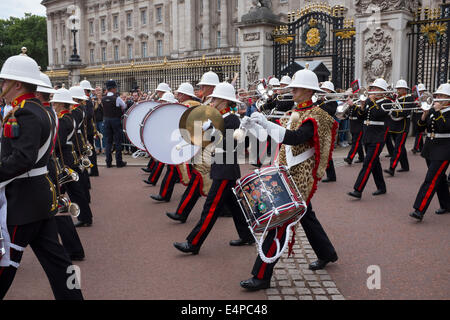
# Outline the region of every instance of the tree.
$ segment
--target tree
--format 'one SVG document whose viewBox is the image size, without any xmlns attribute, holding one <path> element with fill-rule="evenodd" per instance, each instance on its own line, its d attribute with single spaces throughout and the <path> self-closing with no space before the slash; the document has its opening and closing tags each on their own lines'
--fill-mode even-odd
<svg viewBox="0 0 450 320">
<path fill-rule="evenodd" d="M 36 60 L 41 67 L 42 71 L 46 70 L 48 63 L 47 30 L 46 17 L 34 15 L 25 12 L 25 17 L 23 18 L 10 17 L 8 20 L 0 19 L 0 65 L 2 65 L 7 58 L 13 55 L 17 55 L 21 53 L 21 47 L 27 47 L 27 55 Z"/>
</svg>

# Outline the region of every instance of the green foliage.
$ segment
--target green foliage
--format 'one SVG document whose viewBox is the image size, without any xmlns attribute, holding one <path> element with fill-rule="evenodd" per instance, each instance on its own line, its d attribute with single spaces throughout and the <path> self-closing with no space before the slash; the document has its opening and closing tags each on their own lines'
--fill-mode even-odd
<svg viewBox="0 0 450 320">
<path fill-rule="evenodd" d="M 48 67 L 47 27 L 46 17 L 34 15 L 25 12 L 25 17 L 23 18 L 10 17 L 8 20 L 0 19 L 0 65 L 2 65 L 7 58 L 21 53 L 21 48 L 26 46 L 28 55 L 37 61 L 43 71 Z"/>
</svg>

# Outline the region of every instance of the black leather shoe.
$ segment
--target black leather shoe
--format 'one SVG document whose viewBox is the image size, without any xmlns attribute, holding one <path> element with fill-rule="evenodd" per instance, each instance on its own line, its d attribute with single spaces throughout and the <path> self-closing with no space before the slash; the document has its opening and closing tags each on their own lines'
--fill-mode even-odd
<svg viewBox="0 0 450 320">
<path fill-rule="evenodd" d="M 361 199 L 362 195 L 362 193 L 358 191 L 354 190 L 356 191 L 349 192 L 348 195 L 349 195 L 356 198 Z"/>
<path fill-rule="evenodd" d="M 241 287 L 246 289 L 250 291 L 255 291 L 263 289 L 266 289 L 270 287 L 270 280 L 263 280 L 257 279 L 253 277 L 247 280 L 241 281 L 240 284 Z"/>
<path fill-rule="evenodd" d="M 439 210 L 435 211 L 435 214 L 441 215 L 442 214 L 450 213 L 450 210 L 448 209 L 440 208 Z"/>
<path fill-rule="evenodd" d="M 143 182 L 149 185 L 155 186 L 156 184 L 151 182 L 147 180 L 143 180 Z"/>
<path fill-rule="evenodd" d="M 419 152 L 417 150 L 413 149 L 411 150 L 413 154 L 417 154 Z"/>
<path fill-rule="evenodd" d="M 386 158 L 390 158 L 393 157 L 389 154 L 385 155 Z"/>
<path fill-rule="evenodd" d="M 236 240 L 231 240 L 229 244 L 231 245 L 229 246 L 238 246 L 251 245 L 255 243 L 255 240 L 253 239 L 246 240 L 240 239 Z"/>
<path fill-rule="evenodd" d="M 106 164 L 107 168 L 111 168 L 114 166 L 110 163 L 108 163 Z"/>
<path fill-rule="evenodd" d="M 147 173 L 151 173 L 151 170 L 147 168 L 141 168 L 141 170 Z"/>
<path fill-rule="evenodd" d="M 99 173 L 97 172 L 92 173 L 92 172 L 88 175 L 91 177 L 98 177 L 99 175 Z"/>
<path fill-rule="evenodd" d="M 383 171 L 393 177 L 395 173 L 393 169 L 391 168 L 387 169 L 386 169 Z"/>
<path fill-rule="evenodd" d="M 180 242 L 176 242 L 173 244 L 175 248 L 176 248 L 182 252 L 187 253 L 192 253 L 193 255 L 197 255 L 199 251 L 200 248 L 196 247 L 191 244 L 187 242 L 179 243 Z"/>
<path fill-rule="evenodd" d="M 127 162 L 121 162 L 117 164 L 117 168 L 122 168 L 127 166 Z"/>
<path fill-rule="evenodd" d="M 363 163 L 364 161 L 364 159 L 358 159 L 358 160 L 354 162 L 356 163 Z"/>
<path fill-rule="evenodd" d="M 409 169 L 405 169 L 401 168 L 402 169 L 397 170 L 397 172 L 409 172 L 410 170 Z"/>
<path fill-rule="evenodd" d="M 166 215 L 173 220 L 178 221 L 182 222 L 180 223 L 185 223 L 186 221 L 186 219 L 182 217 L 182 216 L 175 213 L 167 212 Z"/>
<path fill-rule="evenodd" d="M 318 260 L 313 262 L 309 265 L 309 269 L 314 271 L 315 270 L 319 270 L 324 269 L 327 264 L 331 262 L 336 262 L 337 260 L 337 256 L 335 259 L 329 260 L 324 260 L 318 259 Z"/>
<path fill-rule="evenodd" d="M 352 160 L 348 158 L 345 158 L 344 161 L 345 162 L 350 165 L 352 164 Z"/>
<path fill-rule="evenodd" d="M 159 195 L 151 195 L 150 197 L 155 200 L 158 201 L 163 202 L 163 201 L 167 202 L 171 201 L 164 198 Z"/>
<path fill-rule="evenodd" d="M 410 216 L 411 217 L 416 219 L 420 221 L 424 220 L 423 219 L 423 214 L 416 210 L 416 211 L 413 212 L 409 214 Z"/>
<path fill-rule="evenodd" d="M 92 226 L 92 222 L 88 223 L 89 222 L 85 222 L 79 221 L 74 224 L 74 225 L 76 228 L 85 227 L 90 227 Z"/>
<path fill-rule="evenodd" d="M 334 178 L 327 178 L 322 180 L 323 183 L 336 182 L 336 178 L 332 179 Z"/>
<path fill-rule="evenodd" d="M 386 190 L 378 190 L 373 193 L 371 194 L 374 196 L 376 196 L 386 194 Z"/>
</svg>

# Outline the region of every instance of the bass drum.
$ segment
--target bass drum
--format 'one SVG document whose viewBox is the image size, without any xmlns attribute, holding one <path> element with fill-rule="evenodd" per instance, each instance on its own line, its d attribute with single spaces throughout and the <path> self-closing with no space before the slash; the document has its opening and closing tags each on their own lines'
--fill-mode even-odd
<svg viewBox="0 0 450 320">
<path fill-rule="evenodd" d="M 130 142 L 139 149 L 145 151 L 145 147 L 141 139 L 140 130 L 141 132 L 141 125 L 143 120 L 150 110 L 161 104 L 154 101 L 146 101 L 144 102 L 138 103 L 129 108 L 124 116 L 123 126 L 125 134 Z"/>
<path fill-rule="evenodd" d="M 140 136 L 147 152 L 154 158 L 163 163 L 171 165 L 178 165 L 189 161 L 201 150 L 201 146 L 195 146 L 186 142 L 182 137 L 179 125 L 180 120 L 184 113 L 188 110 L 187 106 L 179 104 L 173 104 L 171 103 L 158 105 L 148 112 L 141 124 Z"/>
</svg>

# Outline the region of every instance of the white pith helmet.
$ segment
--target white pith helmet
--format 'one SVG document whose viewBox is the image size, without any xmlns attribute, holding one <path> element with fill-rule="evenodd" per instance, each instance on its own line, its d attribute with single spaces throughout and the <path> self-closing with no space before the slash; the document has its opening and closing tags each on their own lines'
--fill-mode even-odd
<svg viewBox="0 0 450 320">
<path fill-rule="evenodd" d="M 299 88 L 310 89 L 315 91 L 324 93 L 324 91 L 320 89 L 317 75 L 312 71 L 308 69 L 308 64 L 305 69 L 296 72 L 288 88 Z"/>
<path fill-rule="evenodd" d="M 327 89 L 334 93 L 336 93 L 334 84 L 330 81 L 326 81 L 323 83 L 322 84 L 320 88 L 323 89 Z"/>
<path fill-rule="evenodd" d="M 292 79 L 288 76 L 283 76 L 281 79 L 280 84 L 290 85 L 289 84 L 291 83 Z"/>
<path fill-rule="evenodd" d="M 226 82 L 222 82 L 224 83 L 219 83 L 215 88 L 212 94 L 207 97 L 215 98 L 218 98 L 237 103 L 241 103 L 236 97 L 236 92 L 234 86 Z"/>
<path fill-rule="evenodd" d="M 403 79 L 399 80 L 396 84 L 395 89 L 409 89 L 407 82 L 404 80 Z"/>
<path fill-rule="evenodd" d="M 168 84 L 166 83 L 160 83 L 156 89 L 155 91 L 165 92 L 165 93 L 167 92 L 171 92 L 172 91 Z"/>
<path fill-rule="evenodd" d="M 0 75 L 0 79 L 13 80 L 45 87 L 47 85 L 41 79 L 39 67 L 35 60 L 25 54 L 26 50 L 27 49 L 23 48 L 23 54 L 18 55 L 9 57 L 4 63 L 1 70 Z"/>
<path fill-rule="evenodd" d="M 84 80 L 80 82 L 80 85 L 84 90 L 88 90 L 92 91 L 96 89 L 92 88 L 91 84 L 88 80 Z"/>
<path fill-rule="evenodd" d="M 435 93 L 432 94 L 436 95 L 440 94 L 450 96 L 450 83 L 445 83 L 447 84 L 442 84 L 437 90 Z"/>
<path fill-rule="evenodd" d="M 178 103 L 178 100 L 174 97 L 173 93 L 169 92 L 165 92 L 161 98 L 160 101 L 166 102 L 169 103 Z"/>
<path fill-rule="evenodd" d="M 279 79 L 274 77 L 275 78 L 271 78 L 269 81 L 269 85 L 273 87 L 280 87 L 280 83 Z"/>
<path fill-rule="evenodd" d="M 217 74 L 211 71 L 204 73 L 199 83 L 197 84 L 200 86 L 202 85 L 217 86 L 220 82 L 219 78 Z"/>
<path fill-rule="evenodd" d="M 52 85 L 50 79 L 46 74 L 41 72 L 40 76 L 42 81 L 47 85 L 45 86 L 38 86 L 36 91 L 38 92 L 45 93 L 53 94 L 56 93 L 56 90 L 52 88 Z"/>
<path fill-rule="evenodd" d="M 78 103 L 72 100 L 72 95 L 69 90 L 65 89 L 66 88 L 62 88 L 57 90 L 56 90 L 55 94 L 54 92 L 53 99 L 49 102 L 54 103 L 64 103 L 74 105 Z"/>
<path fill-rule="evenodd" d="M 375 87 L 380 89 L 384 91 L 387 91 L 389 86 L 387 82 L 383 79 L 381 78 L 377 78 L 371 85 L 370 83 L 370 87 Z"/>
<path fill-rule="evenodd" d="M 73 96 L 71 97 L 75 99 L 86 100 L 84 101 L 88 100 L 88 98 L 85 94 L 84 89 L 80 86 L 74 86 L 69 89 L 70 93 Z"/>
<path fill-rule="evenodd" d="M 195 94 L 193 86 L 189 83 L 182 83 L 178 88 L 176 92 L 178 93 L 185 94 L 192 97 L 196 97 Z"/>
</svg>

